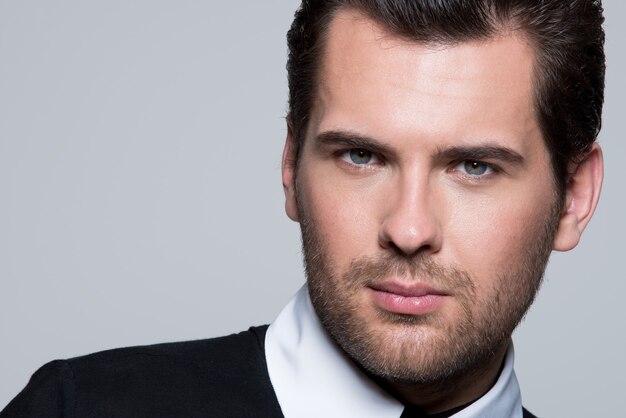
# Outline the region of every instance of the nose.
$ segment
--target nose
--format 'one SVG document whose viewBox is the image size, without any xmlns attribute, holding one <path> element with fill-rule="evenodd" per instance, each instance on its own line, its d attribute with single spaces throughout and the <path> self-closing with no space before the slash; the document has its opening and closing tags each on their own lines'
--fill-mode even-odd
<svg viewBox="0 0 626 418">
<path fill-rule="evenodd" d="M 442 233 L 439 219 L 442 215 L 442 208 L 437 206 L 435 197 L 429 192 L 428 179 L 419 181 L 414 179 L 402 180 L 393 188 L 385 206 L 385 212 L 379 229 L 379 243 L 383 248 L 392 250 L 405 256 L 413 256 L 420 252 L 436 252 L 441 249 L 442 239 Z"/>
</svg>

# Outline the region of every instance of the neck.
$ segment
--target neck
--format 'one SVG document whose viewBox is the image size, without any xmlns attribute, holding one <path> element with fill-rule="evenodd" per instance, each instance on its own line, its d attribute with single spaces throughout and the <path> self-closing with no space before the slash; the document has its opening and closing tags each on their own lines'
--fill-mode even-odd
<svg viewBox="0 0 626 418">
<path fill-rule="evenodd" d="M 498 379 L 503 365 L 507 350 L 511 342 L 507 340 L 492 356 L 472 369 L 461 374 L 453 376 L 446 380 L 429 384 L 416 384 L 409 382 L 400 382 L 382 381 L 376 378 L 377 383 L 406 405 L 412 405 L 417 407 L 428 414 L 438 413 L 471 403 L 481 397 L 491 389 Z"/>
</svg>

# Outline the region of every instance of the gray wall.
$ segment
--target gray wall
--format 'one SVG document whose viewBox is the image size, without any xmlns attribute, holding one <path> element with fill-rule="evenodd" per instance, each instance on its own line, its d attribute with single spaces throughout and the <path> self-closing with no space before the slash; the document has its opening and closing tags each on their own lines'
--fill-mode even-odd
<svg viewBox="0 0 626 418">
<path fill-rule="evenodd" d="M 156 1 L 0 0 L 0 409 L 25 385 L 31 373 L 44 362 L 112 347 L 215 336 L 271 321 L 293 292 L 303 283 L 298 228 L 284 216 L 280 172 L 280 154 L 285 133 L 284 117 L 286 105 L 285 34 L 298 1 L 273 0 L 240 2 L 194 1 Z M 604 130 L 600 138 L 606 154 L 607 177 L 601 205 L 579 249 L 553 257 L 542 294 L 516 335 L 517 369 L 526 405 L 539 416 L 617 417 L 626 378 L 624 324 L 625 275 L 619 268 L 626 228 L 623 178 L 626 155 L 619 100 L 626 96 L 625 4 L 617 0 L 606 1 L 609 66 Z"/>
</svg>

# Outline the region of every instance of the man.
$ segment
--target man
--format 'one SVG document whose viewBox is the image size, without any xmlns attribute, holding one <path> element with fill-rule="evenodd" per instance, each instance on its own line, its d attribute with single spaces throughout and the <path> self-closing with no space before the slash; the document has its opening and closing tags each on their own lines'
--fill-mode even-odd
<svg viewBox="0 0 626 418">
<path fill-rule="evenodd" d="M 533 416 L 523 409 L 513 366 L 511 334 L 535 298 L 551 250 L 565 251 L 575 247 L 597 204 L 602 180 L 602 152 L 595 142 L 600 126 L 604 72 L 602 13 L 599 1 L 526 1 L 304 0 L 288 35 L 290 106 L 282 169 L 288 217 L 301 224 L 307 283 L 270 326 L 212 340 L 120 349 L 48 364 L 35 374 L 26 388 L 0 416 L 176 416 L 397 417 L 401 416 L 514 417 Z"/>
</svg>

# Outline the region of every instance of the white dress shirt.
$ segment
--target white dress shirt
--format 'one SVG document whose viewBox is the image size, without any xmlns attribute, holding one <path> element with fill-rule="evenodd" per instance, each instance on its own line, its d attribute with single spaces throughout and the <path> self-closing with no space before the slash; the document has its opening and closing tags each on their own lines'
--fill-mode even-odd
<svg viewBox="0 0 626 418">
<path fill-rule="evenodd" d="M 355 417 L 366 418 L 399 418 L 405 407 L 365 375 L 328 336 L 312 307 L 306 284 L 297 293 L 268 328 L 265 341 L 265 353 L 270 379 L 285 418 Z M 522 407 L 519 386 L 513 369 L 514 353 L 511 345 L 506 355 L 504 366 L 496 383 L 487 393 L 467 407 L 452 416 L 456 418 L 522 418 Z"/>
</svg>

